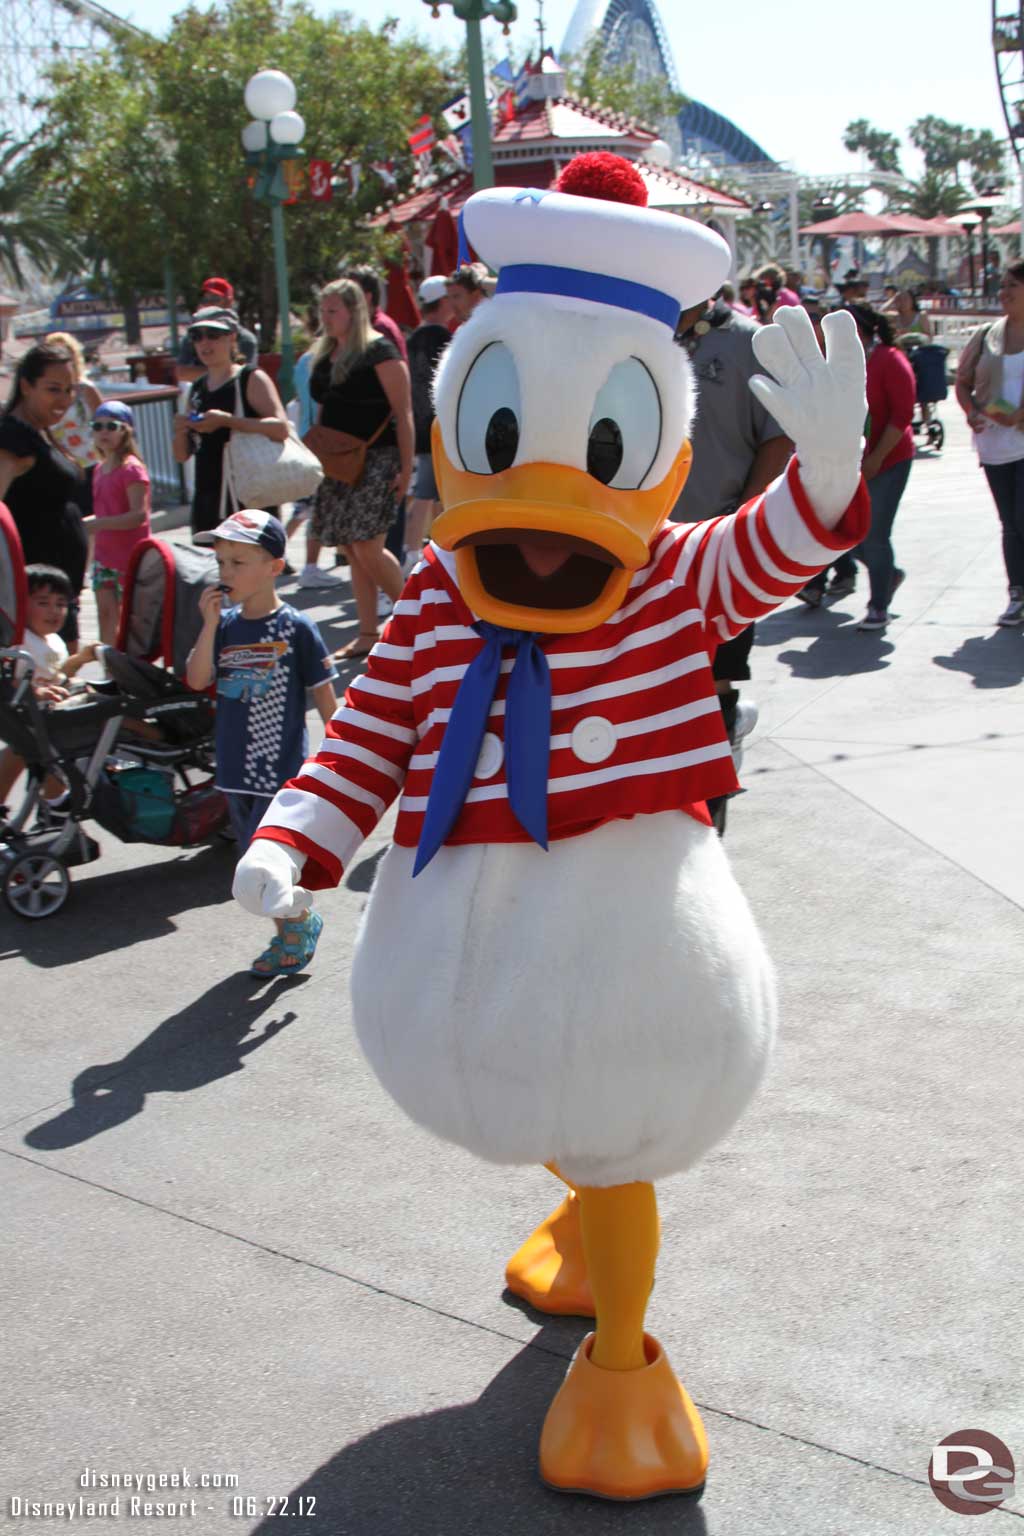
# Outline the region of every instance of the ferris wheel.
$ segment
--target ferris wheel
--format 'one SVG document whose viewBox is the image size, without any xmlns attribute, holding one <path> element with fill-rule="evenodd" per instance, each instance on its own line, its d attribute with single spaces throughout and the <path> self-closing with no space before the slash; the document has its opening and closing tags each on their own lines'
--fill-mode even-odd
<svg viewBox="0 0 1024 1536">
<path fill-rule="evenodd" d="M 40 119 L 40 106 L 48 91 L 47 71 L 56 62 L 88 58 L 119 33 L 140 33 L 138 29 L 91 0 L 0 0 L 0 133 L 13 140 L 23 142 L 30 138 Z"/>
<path fill-rule="evenodd" d="M 992 0 L 992 40 L 1001 99 L 1011 147 L 1020 167 L 1024 153 L 1024 0 Z"/>
</svg>

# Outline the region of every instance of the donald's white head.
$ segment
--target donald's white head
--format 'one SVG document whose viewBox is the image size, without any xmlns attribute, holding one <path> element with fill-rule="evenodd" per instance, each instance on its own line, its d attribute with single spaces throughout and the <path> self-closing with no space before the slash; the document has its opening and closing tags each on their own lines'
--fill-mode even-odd
<svg viewBox="0 0 1024 1536">
<path fill-rule="evenodd" d="M 646 187 L 634 166 L 617 156 L 588 153 L 566 167 L 554 192 L 498 187 L 474 195 L 464 209 L 466 237 L 499 276 L 496 294 L 457 333 L 438 371 L 433 453 L 443 511 L 432 532 L 441 547 L 455 551 L 459 587 L 477 615 L 501 626 L 544 632 L 581 632 L 603 622 L 622 603 L 632 573 L 648 562 L 650 543 L 666 520 L 688 474 L 694 390 L 687 360 L 672 340 L 680 312 L 714 293 L 729 272 L 729 248 L 717 234 L 692 221 L 646 209 Z"/>
</svg>

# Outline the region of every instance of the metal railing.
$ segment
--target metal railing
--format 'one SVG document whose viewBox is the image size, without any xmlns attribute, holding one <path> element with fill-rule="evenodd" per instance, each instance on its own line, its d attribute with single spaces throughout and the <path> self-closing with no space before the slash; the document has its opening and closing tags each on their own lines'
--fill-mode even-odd
<svg viewBox="0 0 1024 1536">
<path fill-rule="evenodd" d="M 104 389 L 102 380 L 97 383 L 107 398 L 123 399 L 130 404 L 135 418 L 135 434 L 150 477 L 152 506 L 177 506 L 189 500 L 182 466 L 175 461 L 172 453 L 173 421 L 178 407 L 179 390 L 171 386 L 149 386 L 142 388 L 120 385 Z"/>
</svg>

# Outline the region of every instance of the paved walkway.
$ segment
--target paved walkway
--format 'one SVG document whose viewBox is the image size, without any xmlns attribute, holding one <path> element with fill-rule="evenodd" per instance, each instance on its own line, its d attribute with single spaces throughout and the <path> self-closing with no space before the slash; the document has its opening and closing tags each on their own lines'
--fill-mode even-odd
<svg viewBox="0 0 1024 1536">
<path fill-rule="evenodd" d="M 971 1426 L 1000 1435 L 1024 1464 L 1024 1332 L 1020 1325 L 1021 1046 L 1024 633 L 993 627 L 1005 597 L 995 515 L 950 406 L 951 444 L 941 459 L 919 459 L 897 525 L 899 557 L 910 573 L 887 635 L 856 634 L 859 601 L 812 613 L 794 602 L 762 626 L 753 664 L 763 726 L 747 753 L 748 794 L 732 806 L 728 847 L 779 965 L 785 1025 L 769 1084 L 736 1132 L 699 1167 L 660 1189 L 664 1241 L 649 1321 L 705 1414 L 714 1462 L 701 1504 L 667 1500 L 632 1509 L 548 1494 L 534 1478 L 541 1418 L 583 1329 L 573 1320 L 544 1320 L 501 1295 L 503 1261 L 555 1198 L 543 1171 L 488 1168 L 411 1127 L 378 1089 L 351 1038 L 345 986 L 355 929 L 387 830 L 381 827 L 323 908 L 329 923 L 314 970 L 299 980 L 262 984 L 238 969 L 258 947 L 259 927 L 227 901 L 232 857 L 222 848 L 185 854 L 104 840 L 103 860 L 76 875 L 73 902 L 52 922 L 26 927 L 0 914 L 4 1058 L 0 1121 L 7 1287 L 0 1499 L 76 1499 L 83 1472 L 230 1474 L 236 1487 L 155 1492 L 150 1498 L 196 1497 L 195 1517 L 162 1520 L 160 1530 L 278 1532 L 270 1498 L 314 1499 L 289 1529 L 352 1536 L 661 1532 L 714 1536 L 940 1536 L 960 1530 L 926 1483 L 932 1445 Z M 335 638 L 351 631 L 351 611 L 303 593 Z M 1020 1529 L 1020 1497 L 986 1522 L 986 1533 Z"/>
</svg>

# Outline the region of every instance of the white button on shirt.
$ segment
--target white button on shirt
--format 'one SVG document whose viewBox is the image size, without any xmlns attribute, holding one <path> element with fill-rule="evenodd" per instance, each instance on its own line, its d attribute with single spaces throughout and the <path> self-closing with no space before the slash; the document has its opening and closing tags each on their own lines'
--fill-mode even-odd
<svg viewBox="0 0 1024 1536">
<path fill-rule="evenodd" d="M 486 780 L 494 777 L 502 767 L 504 756 L 502 739 L 492 732 L 486 732 L 483 737 L 474 773 L 476 779 Z"/>
<path fill-rule="evenodd" d="M 571 732 L 570 741 L 571 750 L 580 761 L 590 764 L 596 764 L 604 761 L 612 755 L 617 743 L 617 735 L 614 726 L 603 717 L 593 716 L 578 722 Z"/>
</svg>

